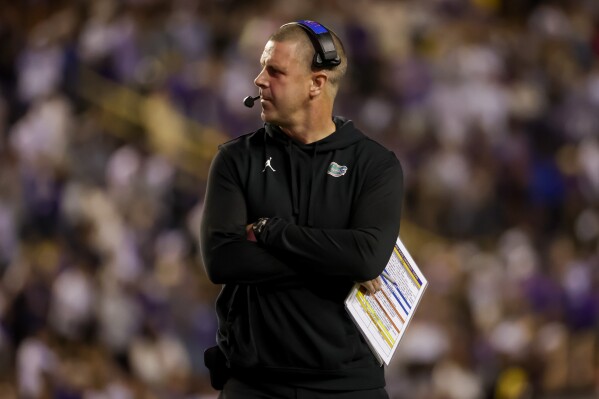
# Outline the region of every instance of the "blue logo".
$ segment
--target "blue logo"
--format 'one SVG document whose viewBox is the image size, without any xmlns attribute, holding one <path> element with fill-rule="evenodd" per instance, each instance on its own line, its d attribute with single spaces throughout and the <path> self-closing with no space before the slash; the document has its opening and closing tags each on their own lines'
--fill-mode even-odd
<svg viewBox="0 0 599 399">
<path fill-rule="evenodd" d="M 339 177 L 345 175 L 347 171 L 348 167 L 346 166 L 340 165 L 335 162 L 331 162 L 326 173 L 334 177 Z"/>
</svg>

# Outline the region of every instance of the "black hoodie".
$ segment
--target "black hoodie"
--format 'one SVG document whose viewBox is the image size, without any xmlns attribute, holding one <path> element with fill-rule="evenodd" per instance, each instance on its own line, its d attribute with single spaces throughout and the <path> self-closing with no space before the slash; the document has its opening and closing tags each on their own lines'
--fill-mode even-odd
<svg viewBox="0 0 599 399">
<path fill-rule="evenodd" d="M 206 194 L 201 232 L 202 257 L 209 277 L 214 283 L 225 284 L 216 304 L 219 323 L 217 341 L 226 356 L 233 375 L 243 380 L 285 382 L 298 386 L 337 390 L 375 389 L 384 386 L 383 372 L 344 308 L 344 300 L 354 282 L 372 280 L 380 274 L 389 258 L 399 230 L 403 180 L 400 164 L 394 154 L 356 129 L 352 122 L 336 117 L 337 130 L 326 138 L 307 145 L 293 140 L 275 126 L 266 123 L 263 128 L 222 145 L 212 164 Z M 271 218 L 257 243 L 246 240 L 246 226 L 261 217 Z"/>
</svg>

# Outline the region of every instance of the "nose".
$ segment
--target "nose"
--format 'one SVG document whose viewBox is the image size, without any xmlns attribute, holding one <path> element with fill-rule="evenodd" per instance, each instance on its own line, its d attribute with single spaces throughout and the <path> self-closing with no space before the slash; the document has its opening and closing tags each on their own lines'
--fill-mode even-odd
<svg viewBox="0 0 599 399">
<path fill-rule="evenodd" d="M 267 82 L 265 78 L 265 68 L 263 68 L 259 74 L 258 74 L 254 80 L 254 84 L 258 87 L 260 88 L 264 88 L 267 86 Z"/>
</svg>

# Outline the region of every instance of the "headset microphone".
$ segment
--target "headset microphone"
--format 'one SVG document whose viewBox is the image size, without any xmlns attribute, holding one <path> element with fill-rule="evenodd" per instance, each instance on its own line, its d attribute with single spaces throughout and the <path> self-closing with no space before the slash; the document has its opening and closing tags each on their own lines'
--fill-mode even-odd
<svg viewBox="0 0 599 399">
<path fill-rule="evenodd" d="M 256 96 L 257 97 L 247 96 L 243 101 L 243 103 L 246 107 L 251 108 L 254 106 L 255 99 L 256 100 L 260 98 L 260 95 Z"/>
</svg>

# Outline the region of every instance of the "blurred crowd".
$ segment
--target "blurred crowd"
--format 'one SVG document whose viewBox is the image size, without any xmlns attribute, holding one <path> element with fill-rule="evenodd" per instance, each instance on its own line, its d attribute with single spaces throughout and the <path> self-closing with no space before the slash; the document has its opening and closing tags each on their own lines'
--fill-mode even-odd
<svg viewBox="0 0 599 399">
<path fill-rule="evenodd" d="M 259 110 L 243 108 L 241 99 L 258 91 L 252 82 L 259 70 L 259 57 L 269 34 L 286 21 L 307 18 L 321 21 L 340 35 L 352 60 L 337 102 L 336 112 L 354 120 L 359 128 L 397 153 L 406 174 L 401 238 L 431 283 L 388 371 L 388 391 L 393 399 L 589 399 L 599 397 L 599 3 L 595 0 L 357 0 L 350 3 L 337 0 L 295 2 L 290 0 L 28 0 L 0 3 L 0 397 L 31 399 L 191 399 L 214 398 L 202 360 L 203 349 L 214 344 L 216 325 L 213 303 L 220 290 L 206 279 L 199 256 L 198 235 L 207 168 L 218 144 L 260 127 Z"/>
</svg>

